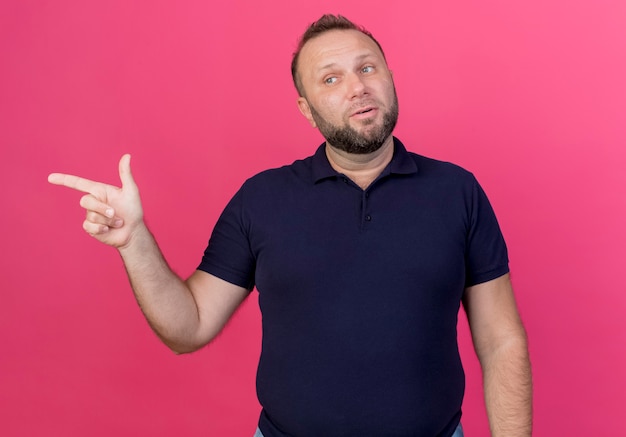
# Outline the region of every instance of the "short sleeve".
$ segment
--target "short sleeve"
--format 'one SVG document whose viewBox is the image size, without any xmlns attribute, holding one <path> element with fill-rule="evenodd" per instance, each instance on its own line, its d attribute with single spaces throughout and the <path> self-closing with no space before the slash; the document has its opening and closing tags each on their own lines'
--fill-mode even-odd
<svg viewBox="0 0 626 437">
<path fill-rule="evenodd" d="M 466 287 L 476 285 L 499 277 L 509 272 L 509 262 L 506 244 L 492 207 L 485 193 L 474 177 L 469 212 L 469 227 L 466 244 Z"/>
<path fill-rule="evenodd" d="M 251 290 L 254 286 L 255 266 L 255 259 L 250 248 L 249 237 L 249 225 L 245 219 L 244 206 L 244 199 L 245 183 L 227 205 L 216 224 L 198 269 L 204 271 L 231 283 Z"/>
</svg>

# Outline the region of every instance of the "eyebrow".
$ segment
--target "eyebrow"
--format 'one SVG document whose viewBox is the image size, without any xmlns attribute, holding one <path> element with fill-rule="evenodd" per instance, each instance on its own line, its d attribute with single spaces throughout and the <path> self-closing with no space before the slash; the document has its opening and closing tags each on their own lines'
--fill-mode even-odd
<svg viewBox="0 0 626 437">
<path fill-rule="evenodd" d="M 356 61 L 361 61 L 364 59 L 371 57 L 375 57 L 375 54 L 371 53 L 364 53 L 356 57 Z M 322 71 L 327 69 L 331 69 L 333 67 L 338 64 L 335 62 L 331 62 L 319 68 L 318 71 Z"/>
</svg>

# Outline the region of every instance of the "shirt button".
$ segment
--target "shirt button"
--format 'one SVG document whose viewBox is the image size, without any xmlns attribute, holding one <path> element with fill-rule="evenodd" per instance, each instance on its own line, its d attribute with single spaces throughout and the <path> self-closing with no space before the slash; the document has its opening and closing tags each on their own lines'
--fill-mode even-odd
<svg viewBox="0 0 626 437">
<path fill-rule="evenodd" d="M 366 221 L 371 221 L 371 217 L 370 215 L 366 215 L 365 218 Z"/>
</svg>

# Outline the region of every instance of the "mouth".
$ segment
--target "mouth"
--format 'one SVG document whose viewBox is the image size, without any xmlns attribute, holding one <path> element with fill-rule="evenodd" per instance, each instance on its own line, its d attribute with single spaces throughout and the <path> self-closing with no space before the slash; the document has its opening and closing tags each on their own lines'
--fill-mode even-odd
<svg viewBox="0 0 626 437">
<path fill-rule="evenodd" d="M 366 108 L 361 108 L 356 111 L 352 113 L 351 117 L 356 117 L 367 116 L 368 114 L 372 114 L 376 111 L 376 107 L 364 107 Z"/>
</svg>

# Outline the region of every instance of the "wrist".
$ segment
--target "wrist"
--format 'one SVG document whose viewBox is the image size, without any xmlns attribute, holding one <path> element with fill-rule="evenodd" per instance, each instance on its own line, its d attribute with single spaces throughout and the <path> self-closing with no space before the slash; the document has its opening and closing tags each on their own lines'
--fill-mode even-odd
<svg viewBox="0 0 626 437">
<path fill-rule="evenodd" d="M 139 223 L 134 226 L 132 231 L 130 232 L 126 241 L 117 248 L 121 255 L 124 257 L 135 252 L 143 251 L 151 239 L 152 241 L 152 235 L 142 219 Z"/>
</svg>

